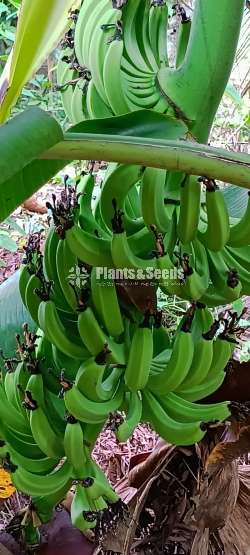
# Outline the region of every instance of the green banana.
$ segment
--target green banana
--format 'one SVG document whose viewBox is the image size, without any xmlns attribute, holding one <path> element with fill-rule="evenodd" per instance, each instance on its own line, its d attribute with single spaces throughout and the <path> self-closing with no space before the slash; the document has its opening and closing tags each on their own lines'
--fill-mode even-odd
<svg viewBox="0 0 250 555">
<path fill-rule="evenodd" d="M 128 360 L 124 376 L 125 382 L 129 390 L 133 392 L 144 389 L 147 385 L 153 354 L 153 334 L 151 329 L 145 324 L 141 324 L 135 331 L 132 340 L 130 348 Z"/>
<path fill-rule="evenodd" d="M 125 269 L 123 268 L 138 270 L 138 269 L 145 270 L 149 268 L 156 269 L 156 258 L 151 258 L 145 259 L 141 258 L 134 253 L 129 243 L 128 238 L 125 231 L 119 233 L 114 233 L 111 244 L 112 260 L 116 268 Z"/>
<path fill-rule="evenodd" d="M 121 115 L 129 112 L 129 108 L 124 95 L 122 83 L 122 79 L 121 60 L 122 60 L 124 44 L 121 38 L 115 38 L 110 44 L 105 57 L 103 68 L 103 80 L 106 96 L 109 104 L 112 110 L 115 115 Z"/>
<path fill-rule="evenodd" d="M 63 325 L 58 315 L 55 304 L 51 301 L 42 301 L 39 307 L 38 317 L 40 326 L 44 332 L 46 336 L 54 345 L 66 355 L 70 357 L 80 359 L 82 360 L 88 357 L 88 352 L 84 346 L 79 344 L 80 343 L 73 342 L 73 337 L 72 339 L 67 336 L 69 336 L 68 332 L 64 329 Z"/>
<path fill-rule="evenodd" d="M 169 217 L 167 207 L 164 202 L 165 198 L 165 193 L 166 171 L 161 169 L 147 167 L 144 172 L 142 177 L 141 198 L 141 206 L 143 218 L 146 225 L 155 225 L 158 231 L 165 232 L 169 231 L 171 221 Z"/>
<path fill-rule="evenodd" d="M 120 164 L 111 171 L 103 184 L 100 201 L 101 216 L 108 229 L 112 230 L 112 226 L 114 214 L 114 199 L 116 203 L 116 210 L 121 210 L 124 214 L 124 226 L 128 234 L 132 234 L 143 228 L 143 220 L 140 218 L 137 219 L 128 217 L 125 211 L 125 200 L 129 192 L 141 179 L 142 170 L 140 166 L 136 165 L 126 165 Z"/>
<path fill-rule="evenodd" d="M 88 495 L 86 488 L 77 483 L 75 492 L 71 506 L 71 519 L 73 526 L 84 532 L 88 530 L 96 527 L 97 522 L 96 518 L 97 516 L 93 510 L 92 505 L 89 500 Z"/>
<path fill-rule="evenodd" d="M 42 475 L 46 474 L 51 471 L 56 467 L 59 462 L 59 459 L 52 458 L 46 457 L 39 459 L 33 459 L 29 457 L 26 457 L 17 451 L 16 451 L 15 447 L 9 444 L 8 447 L 8 451 L 10 455 L 11 462 L 18 466 L 25 469 L 25 470 L 33 473 L 34 474 Z"/>
<path fill-rule="evenodd" d="M 209 270 L 212 282 L 215 292 L 224 297 L 230 302 L 231 302 L 239 298 L 242 290 L 242 285 L 240 281 L 240 277 L 235 269 L 228 267 L 223 256 L 222 252 L 216 252 L 208 251 Z"/>
<path fill-rule="evenodd" d="M 112 267 L 111 246 L 111 241 L 107 239 L 101 238 L 87 232 L 74 225 L 72 228 L 66 231 L 66 240 L 70 249 L 75 256 L 80 260 L 86 264 L 93 266 L 97 266 Z"/>
<path fill-rule="evenodd" d="M 198 401 L 203 399 L 207 397 L 216 391 L 222 384 L 225 379 L 226 373 L 222 370 L 215 375 L 209 379 L 209 374 L 203 383 L 194 386 L 190 389 L 178 390 L 178 395 L 188 401 Z"/>
<path fill-rule="evenodd" d="M 30 279 L 31 275 L 26 264 L 23 264 L 20 269 L 19 282 L 19 290 L 22 301 L 25 306 L 26 306 L 26 295 L 25 297 L 26 289 L 27 285 Z"/>
<path fill-rule="evenodd" d="M 84 465 L 86 461 L 86 455 L 83 443 L 83 432 L 81 424 L 70 415 L 67 420 L 67 423 L 64 436 L 64 446 L 65 454 L 69 463 L 71 464 L 74 471 L 75 478 L 81 478 L 82 473 Z"/>
<path fill-rule="evenodd" d="M 177 231 L 180 241 L 184 244 L 191 242 L 195 238 L 197 233 L 200 213 L 200 207 L 201 185 L 196 176 L 186 176 L 182 183 L 181 187 L 180 202 L 180 212 L 178 222 Z"/>
<path fill-rule="evenodd" d="M 103 16 L 103 18 L 99 15 L 98 21 L 92 35 L 89 51 L 89 65 L 91 72 L 93 82 L 98 93 L 103 102 L 109 107 L 109 101 L 106 92 L 103 80 L 103 74 L 105 57 L 109 49 L 109 41 L 111 41 L 116 33 L 116 25 L 120 18 L 121 14 L 119 10 L 112 9 L 112 6 Z"/>
<path fill-rule="evenodd" d="M 44 410 L 42 407 L 38 406 L 38 407 L 30 411 L 30 424 L 33 436 L 37 444 L 43 453 L 48 457 L 55 458 L 59 458 L 63 457 L 64 453 L 63 447 L 59 437 L 56 433 L 52 428 Z"/>
<path fill-rule="evenodd" d="M 114 368 L 106 379 L 103 377 L 106 373 L 106 363 L 99 363 L 92 357 L 81 365 L 76 375 L 75 384 L 78 389 L 89 399 L 93 401 L 107 401 L 111 399 L 115 393 L 117 389 L 122 370 L 118 368 Z"/>
<path fill-rule="evenodd" d="M 154 73 L 150 66 L 146 63 L 141 52 L 137 41 L 136 30 L 136 25 L 137 13 L 140 8 L 142 4 L 142 0 L 134 0 L 133 3 L 129 2 L 123 7 L 122 11 L 123 33 L 125 49 L 124 50 L 124 56 L 132 66 L 135 66 L 138 70 L 143 72 L 147 74 L 152 74 Z"/>
<path fill-rule="evenodd" d="M 88 350 L 93 356 L 97 356 L 107 348 L 109 352 L 107 357 L 107 361 L 124 365 L 125 361 L 124 345 L 116 342 L 104 333 L 97 320 L 91 307 L 88 307 L 80 313 L 78 319 L 78 329 L 82 341 Z"/>
<path fill-rule="evenodd" d="M 42 284 L 40 279 L 35 275 L 31 275 L 30 278 L 26 287 L 25 296 L 25 305 L 27 308 L 31 316 L 35 323 L 39 326 L 38 315 L 39 306 L 41 302 L 41 298 L 36 294 L 35 289 L 40 289 Z"/>
<path fill-rule="evenodd" d="M 91 119 L 99 119 L 111 117 L 113 114 L 109 107 L 104 103 L 97 90 L 94 84 L 93 80 L 91 80 L 88 86 L 86 102 L 87 113 Z"/>
<path fill-rule="evenodd" d="M 181 384 L 187 376 L 191 366 L 194 354 L 194 344 L 191 331 L 185 331 L 184 327 L 177 332 L 174 342 L 171 356 L 164 369 L 157 373 L 149 376 L 148 385 L 148 389 L 163 396 L 172 391 L 175 391 Z"/>
<path fill-rule="evenodd" d="M 207 221 L 207 228 L 205 232 L 198 232 L 198 238 L 206 247 L 212 251 L 221 251 L 228 241 L 230 232 L 229 216 L 224 196 L 222 191 L 218 189 L 214 183 L 209 181 L 206 190 L 206 199 Z"/>
<path fill-rule="evenodd" d="M 65 405 L 69 413 L 73 415 L 76 419 L 89 424 L 96 423 L 104 423 L 110 414 L 119 409 L 122 403 L 124 394 L 123 384 L 121 384 L 113 398 L 105 402 L 95 402 L 90 400 L 80 392 L 76 386 L 73 387 L 65 392 L 64 397 L 65 401 Z"/>
<path fill-rule="evenodd" d="M 115 284 L 113 280 L 106 280 L 101 276 L 97 276 L 97 270 L 93 267 L 91 275 L 91 291 L 94 308 L 97 314 L 109 335 L 112 337 L 119 337 L 124 331 L 124 326 L 122 316 Z"/>
<path fill-rule="evenodd" d="M 12 405 L 9 402 L 3 387 L 4 386 L 0 385 L 0 423 L 7 423 L 9 427 L 13 430 L 17 430 L 19 432 L 26 434 L 29 428 L 26 420 L 22 414 Z"/>
<path fill-rule="evenodd" d="M 27 382 L 26 387 L 26 391 L 27 391 L 32 394 L 32 399 L 40 406 L 44 407 L 45 401 L 45 394 L 44 389 L 43 378 L 42 374 L 38 373 L 33 373 L 35 374 L 32 374 Z"/>
<path fill-rule="evenodd" d="M 70 283 L 70 272 L 76 273 L 78 265 L 76 256 L 72 252 L 65 240 L 59 240 L 56 252 L 56 265 L 58 278 L 60 285 L 61 289 L 68 304 L 74 312 L 76 311 L 78 304 L 76 293 Z"/>
<path fill-rule="evenodd" d="M 230 417 L 230 410 L 227 402 L 218 403 L 205 405 L 206 404 L 199 404 L 190 402 L 174 393 L 169 393 L 166 398 L 159 398 L 161 405 L 169 416 L 175 420 L 184 423 L 198 421 L 207 422 L 218 421 L 222 421 Z"/>
<path fill-rule="evenodd" d="M 140 391 L 129 392 L 128 407 L 128 411 L 125 420 L 119 426 L 116 431 L 116 436 L 119 442 L 125 443 L 132 435 L 135 429 L 141 420 L 142 412 L 142 399 Z"/>
<path fill-rule="evenodd" d="M 150 392 L 145 390 L 143 394 L 143 400 L 144 410 L 149 422 L 151 423 L 158 434 L 168 442 L 177 445 L 190 445 L 199 441 L 204 437 L 205 433 L 201 428 L 201 422 L 193 421 L 195 422 L 187 423 L 179 422 L 169 416 L 158 399 Z"/>
<path fill-rule="evenodd" d="M 19 467 L 15 471 L 11 473 L 12 480 L 14 485 L 15 485 L 16 489 L 28 495 L 34 496 L 38 496 L 51 495 L 64 486 L 68 482 L 70 477 L 72 473 L 72 467 L 65 461 L 60 467 L 60 468 L 48 474 L 43 476 L 31 473 L 23 468 Z"/>
<path fill-rule="evenodd" d="M 186 53 L 189 41 L 191 28 L 192 23 L 190 19 L 181 22 L 178 33 L 176 52 L 176 59 L 175 64 L 176 68 L 182 67 L 181 66 L 185 58 Z"/>
</svg>

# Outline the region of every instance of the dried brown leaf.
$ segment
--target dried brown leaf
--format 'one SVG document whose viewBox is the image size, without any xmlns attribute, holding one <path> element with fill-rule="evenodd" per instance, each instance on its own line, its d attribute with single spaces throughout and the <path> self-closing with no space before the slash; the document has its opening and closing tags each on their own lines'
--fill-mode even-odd
<svg viewBox="0 0 250 555">
<path fill-rule="evenodd" d="M 242 456 L 250 451 L 250 426 L 241 427 L 238 440 L 218 443 L 214 448 L 208 457 L 205 466 L 206 471 L 210 477 L 212 475 L 220 468 L 228 464 Z"/>
</svg>

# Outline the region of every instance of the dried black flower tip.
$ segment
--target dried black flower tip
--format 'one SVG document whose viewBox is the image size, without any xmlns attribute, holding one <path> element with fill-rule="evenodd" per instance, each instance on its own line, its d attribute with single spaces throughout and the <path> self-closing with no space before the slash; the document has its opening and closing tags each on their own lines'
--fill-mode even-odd
<svg viewBox="0 0 250 555">
<path fill-rule="evenodd" d="M 114 233 L 123 233 L 124 230 L 123 221 L 124 212 L 117 207 L 117 202 L 115 198 L 113 199 L 112 200 L 112 204 L 114 212 L 114 215 L 111 221 L 113 234 Z"/>
<path fill-rule="evenodd" d="M 73 186 L 68 184 L 69 180 L 69 176 L 65 174 L 64 179 L 64 187 L 57 198 L 55 194 L 52 195 L 52 203 L 47 201 L 46 206 L 50 209 L 57 234 L 59 235 L 61 239 L 64 239 L 66 230 L 71 228 L 74 224 L 75 219 L 78 212 L 78 197 L 76 191 L 76 184 Z"/>
</svg>

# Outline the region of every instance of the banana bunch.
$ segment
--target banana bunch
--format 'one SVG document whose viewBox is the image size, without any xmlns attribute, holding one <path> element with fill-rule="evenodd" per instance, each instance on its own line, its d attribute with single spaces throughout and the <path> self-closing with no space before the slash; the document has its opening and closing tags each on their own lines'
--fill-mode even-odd
<svg viewBox="0 0 250 555">
<path fill-rule="evenodd" d="M 157 81 L 157 75 L 160 68 L 168 66 L 167 35 L 169 11 L 166 1 L 137 0 L 127 2 L 120 8 L 118 3 L 107 0 L 101 0 L 97 3 L 93 0 L 85 0 L 80 9 L 76 23 L 70 31 L 70 42 L 67 34 L 63 44 L 64 48 L 58 63 L 57 81 L 62 94 L 62 100 L 65 112 L 70 122 L 77 123 L 86 118 L 103 118 L 115 115 L 120 115 L 143 108 L 156 110 L 162 114 L 172 110 L 167 98 L 162 92 Z M 183 36 L 178 47 L 178 57 L 180 58 L 180 51 L 184 52 L 189 38 Z"/>
<path fill-rule="evenodd" d="M 92 459 L 91 454 L 98 435 L 105 424 L 111 425 L 119 442 L 127 442 L 140 421 L 148 422 L 167 441 L 182 445 L 191 444 L 202 439 L 210 422 L 224 421 L 230 414 L 228 403 L 204 405 L 197 403 L 218 389 L 225 377 L 225 368 L 231 357 L 237 329 L 237 319 L 233 314 L 225 321 L 214 321 L 212 313 L 199 299 L 207 294 L 209 273 L 217 251 L 209 250 L 197 236 L 184 245 L 178 238 L 178 205 L 164 202 L 164 210 L 158 209 L 152 184 L 156 178 L 163 199 L 168 172 L 133 166 L 113 165 L 108 171 L 100 194 L 93 205 L 94 176 L 90 173 L 80 176 L 74 187 L 66 182 L 58 200 L 54 195 L 51 203 L 46 203 L 53 219 L 42 253 L 40 247 L 40 236 L 36 234 L 29 238 L 20 277 L 20 294 L 38 327 L 34 337 L 24 325 L 23 338 L 17 337 L 18 364 L 5 361 L 6 370 L 0 392 L 0 410 L 2 446 L 1 455 L 12 474 L 13 482 L 18 489 L 32 496 L 42 519 L 49 518 L 53 506 L 61 500 L 72 483 L 77 483 L 72 510 L 72 521 L 83 531 L 96 526 L 99 512 L 106 510 L 110 503 L 119 506 L 118 497 Z M 181 297 L 190 300 L 191 304 L 171 341 L 163 325 L 156 301 L 146 303 L 143 309 L 123 298 L 124 280 L 117 279 L 116 271 L 147 272 L 149 267 L 154 273 L 151 277 L 155 291 L 160 288 L 170 294 L 178 290 Z M 185 278 L 182 283 L 169 282 L 163 284 L 156 271 L 175 271 L 179 263 Z"/>
<path fill-rule="evenodd" d="M 29 237 L 20 274 L 20 294 L 38 329 L 34 336 L 24 324 L 23 335 L 17 336 L 17 358 L 5 361 L 0 388 L 0 455 L 17 489 L 31 496 L 40 522 L 50 520 L 53 507 L 60 502 L 74 483 L 75 491 L 71 511 L 72 523 L 83 532 L 96 527 L 102 513 L 123 510 L 121 501 L 92 457 L 92 452 L 98 436 L 105 425 L 110 426 L 119 442 L 127 442 L 140 421 L 148 422 L 165 441 L 180 445 L 189 445 L 202 440 L 210 423 L 220 422 L 230 417 L 229 403 L 208 404 L 198 403 L 218 389 L 223 382 L 236 341 L 240 317 L 230 312 L 227 319 L 214 319 L 212 307 L 230 303 L 249 291 L 250 248 L 250 200 L 241 222 L 231 222 L 222 192 L 212 180 L 159 169 L 113 163 L 108 166 L 100 191 L 96 192 L 94 172 L 81 174 L 73 187 L 67 179 L 59 197 L 47 203 L 51 222 L 42 253 L 39 233 Z M 175 109 L 159 85 L 158 73 L 169 64 L 167 51 L 168 3 L 164 0 L 128 0 L 121 3 L 114 0 L 84 0 L 74 24 L 65 37 L 57 68 L 57 79 L 66 116 L 72 124 L 86 119 L 116 116 L 144 108 L 167 114 L 166 122 L 178 120 Z M 159 291 L 189 301 L 190 305 L 173 336 L 169 336 L 158 307 Z M 179 68 L 184 59 L 189 39 L 191 23 L 182 10 L 175 64 Z M 176 139 L 181 138 L 176 124 Z"/>
</svg>

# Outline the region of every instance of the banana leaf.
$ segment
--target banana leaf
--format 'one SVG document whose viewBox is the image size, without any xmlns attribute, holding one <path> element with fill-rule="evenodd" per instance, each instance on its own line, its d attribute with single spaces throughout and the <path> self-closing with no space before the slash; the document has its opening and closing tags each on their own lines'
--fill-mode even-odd
<svg viewBox="0 0 250 555">
<path fill-rule="evenodd" d="M 30 316 L 22 302 L 19 291 L 19 271 L 17 271 L 0 286 L 0 348 L 6 357 L 15 357 L 16 345 L 15 335 L 21 332 L 23 323 L 27 322 L 31 330 L 35 330 L 36 326 Z M 3 363 L 0 359 L 0 368 Z"/>
<path fill-rule="evenodd" d="M 41 66 L 49 54 L 59 42 L 60 38 L 69 26 L 68 11 L 79 4 L 79 0 L 22 0 L 18 21 L 14 45 L 0 79 L 0 122 L 3 123 L 8 118 L 11 107 L 15 104 L 24 85 L 30 80 L 33 75 Z"/>
<path fill-rule="evenodd" d="M 243 215 L 245 211 L 248 200 L 248 190 L 238 187 L 234 185 L 228 185 L 224 190 L 224 194 L 228 209 L 230 217 L 240 219 Z"/>
<path fill-rule="evenodd" d="M 0 150 L 1 154 L 0 163 L 0 221 L 2 221 L 12 213 L 14 209 L 20 205 L 60 170 L 65 165 L 65 161 L 51 160 L 39 160 L 39 157 L 45 149 L 50 147 L 56 144 L 63 139 L 63 133 L 59 124 L 45 112 L 37 108 L 32 108 L 25 112 L 21 113 L 6 124 L 0 128 Z"/>
</svg>

